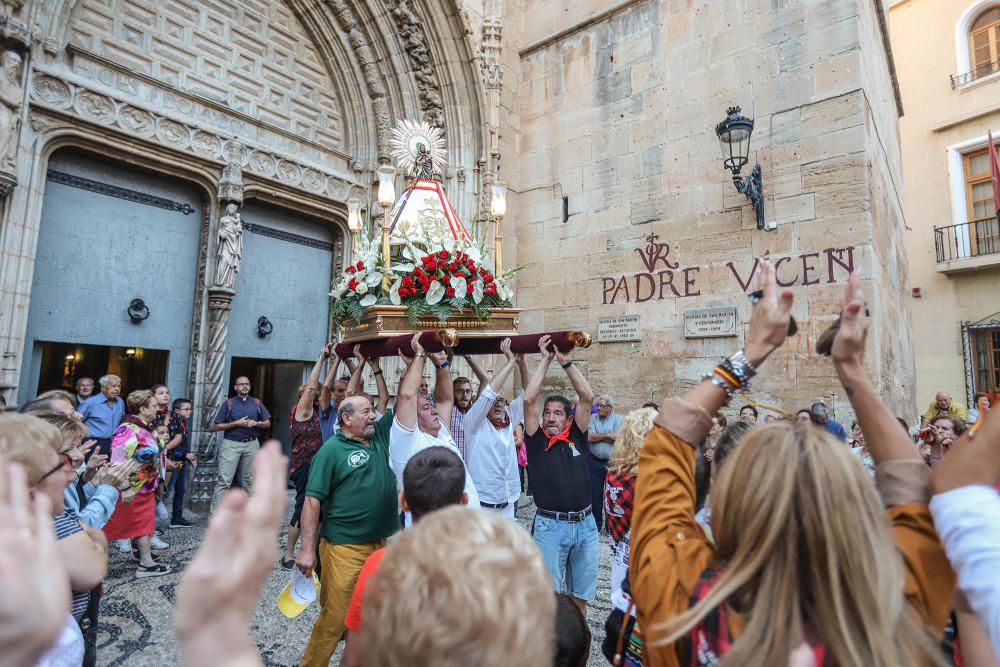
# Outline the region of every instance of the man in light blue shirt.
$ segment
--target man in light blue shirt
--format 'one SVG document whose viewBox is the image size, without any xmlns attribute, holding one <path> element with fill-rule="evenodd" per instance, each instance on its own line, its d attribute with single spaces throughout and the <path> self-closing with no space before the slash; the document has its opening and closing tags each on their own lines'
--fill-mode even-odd
<svg viewBox="0 0 1000 667">
<path fill-rule="evenodd" d="M 95 395 L 81 403 L 77 408 L 93 439 L 97 441 L 100 454 L 110 457 L 110 447 L 112 435 L 123 419 L 125 411 L 125 403 L 120 397 L 122 382 L 119 376 L 108 374 L 99 379 L 101 393 Z M 91 453 L 98 451 L 96 447 Z"/>
<path fill-rule="evenodd" d="M 603 526 L 603 503 L 605 480 L 607 475 L 608 463 L 615 441 L 621 429 L 622 416 L 614 413 L 613 399 L 607 395 L 600 395 L 594 403 L 598 413 L 591 417 L 588 432 L 589 450 L 587 456 L 591 473 L 592 505 L 594 515 L 599 531 Z"/>
</svg>

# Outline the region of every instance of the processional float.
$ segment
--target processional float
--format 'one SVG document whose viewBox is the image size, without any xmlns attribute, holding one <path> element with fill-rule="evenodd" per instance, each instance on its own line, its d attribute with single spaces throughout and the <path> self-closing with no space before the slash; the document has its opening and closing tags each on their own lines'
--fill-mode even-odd
<svg viewBox="0 0 1000 667">
<path fill-rule="evenodd" d="M 349 357 L 357 343 L 366 357 L 395 356 L 399 349 L 408 350 L 414 332 L 421 332 L 420 343 L 429 353 L 451 348 L 456 354 L 499 354 L 501 340 L 511 337 L 513 352 L 538 352 L 538 339 L 547 334 L 562 351 L 591 345 L 591 335 L 581 331 L 563 331 L 518 335 L 519 309 L 513 307 L 512 277 L 518 269 L 503 270 L 500 260 L 499 216 L 491 212 L 491 220 L 497 227 L 493 262 L 483 239 L 473 239 L 450 202 L 439 179 L 447 162 L 442 131 L 425 123 L 400 121 L 393 130 L 392 157 L 408 182 L 398 199 L 393 195 L 393 168 L 380 169 L 379 201 L 387 211 L 379 235 L 369 234 L 361 219 L 359 202 L 349 203 L 349 226 L 354 234 L 354 258 L 336 281 L 331 293 L 333 318 L 343 331 L 335 352 L 342 357 Z"/>
</svg>

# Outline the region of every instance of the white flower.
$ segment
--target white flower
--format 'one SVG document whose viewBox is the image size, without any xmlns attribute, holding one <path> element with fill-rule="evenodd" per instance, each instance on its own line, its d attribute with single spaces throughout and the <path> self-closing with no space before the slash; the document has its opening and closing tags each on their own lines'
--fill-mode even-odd
<svg viewBox="0 0 1000 667">
<path fill-rule="evenodd" d="M 430 284 L 426 297 L 426 301 L 429 305 L 433 305 L 439 303 L 445 295 L 445 288 L 439 280 L 433 280 Z"/>
<path fill-rule="evenodd" d="M 398 272 L 406 274 L 412 272 L 415 267 L 414 263 L 408 263 L 404 264 L 398 264 L 390 268 L 394 272 Z"/>
<path fill-rule="evenodd" d="M 478 265 L 481 263 L 482 255 L 478 247 L 470 245 L 470 247 L 465 251 L 468 256 Z"/>
<path fill-rule="evenodd" d="M 355 289 L 356 294 L 364 294 L 368 292 L 369 286 L 364 282 L 360 282 Z"/>
<path fill-rule="evenodd" d="M 395 282 L 390 286 L 389 291 L 389 296 L 390 300 L 393 305 L 401 305 L 401 299 L 399 294 L 399 290 L 401 286 L 401 278 L 397 278 Z"/>
<path fill-rule="evenodd" d="M 377 302 L 377 297 L 373 294 L 368 294 L 362 298 L 359 303 L 363 307 L 367 307 L 373 305 Z"/>
<path fill-rule="evenodd" d="M 455 289 L 455 298 L 465 298 L 467 295 L 467 283 L 465 278 L 461 277 L 456 277 L 451 280 L 450 286 Z"/>
<path fill-rule="evenodd" d="M 481 303 L 483 299 L 483 280 L 476 280 L 474 284 L 474 288 L 472 294 L 473 301 L 477 304 Z"/>
<path fill-rule="evenodd" d="M 382 273 L 375 271 L 373 271 L 366 274 L 363 279 L 358 281 L 371 287 L 377 286 L 382 280 Z"/>
</svg>

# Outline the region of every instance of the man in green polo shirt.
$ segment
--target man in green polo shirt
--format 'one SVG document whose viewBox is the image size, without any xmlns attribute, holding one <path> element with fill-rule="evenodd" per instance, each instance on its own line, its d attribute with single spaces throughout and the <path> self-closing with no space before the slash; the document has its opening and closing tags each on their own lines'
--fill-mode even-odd
<svg viewBox="0 0 1000 667">
<path fill-rule="evenodd" d="M 386 545 L 386 539 L 399 529 L 396 479 L 388 461 L 389 435 L 393 417 L 391 411 L 376 422 L 373 406 L 365 396 L 352 396 L 337 405 L 341 429 L 323 445 L 312 460 L 301 518 L 301 548 L 295 564 L 304 575 L 310 576 L 316 564 L 316 539 L 319 532 L 319 557 L 322 563 L 320 601 L 321 609 L 301 663 L 303 667 L 326 667 L 345 629 L 344 620 L 358 576 L 368 556 Z"/>
</svg>

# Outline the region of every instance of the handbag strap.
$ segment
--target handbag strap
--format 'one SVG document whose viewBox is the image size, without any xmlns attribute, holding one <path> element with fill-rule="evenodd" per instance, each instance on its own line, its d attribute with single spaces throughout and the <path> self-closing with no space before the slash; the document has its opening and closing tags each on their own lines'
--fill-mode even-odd
<svg viewBox="0 0 1000 667">
<path fill-rule="evenodd" d="M 612 662 L 613 667 L 622 667 L 623 663 L 623 653 L 626 629 L 628 628 L 629 621 L 633 618 L 636 607 L 634 602 L 630 602 L 628 610 L 625 615 L 620 628 L 616 645 L 616 650 Z"/>
</svg>

